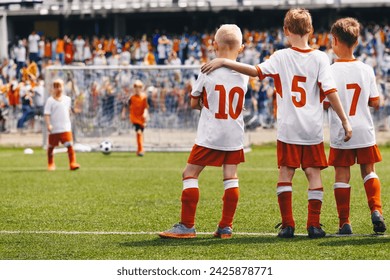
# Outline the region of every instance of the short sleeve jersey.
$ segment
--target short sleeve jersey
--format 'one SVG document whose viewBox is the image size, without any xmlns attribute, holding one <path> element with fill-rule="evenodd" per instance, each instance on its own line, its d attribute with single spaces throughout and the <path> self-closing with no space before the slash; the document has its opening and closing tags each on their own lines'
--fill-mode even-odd
<svg viewBox="0 0 390 280">
<path fill-rule="evenodd" d="M 332 74 L 336 82 L 341 102 L 351 124 L 353 132 L 352 138 L 346 142 L 343 141 L 344 135 L 344 131 L 340 120 L 330 106 L 329 110 L 330 138 L 330 146 L 339 149 L 350 149 L 368 147 L 376 144 L 375 129 L 368 104 L 370 100 L 375 100 L 379 99 L 379 93 L 376 85 L 376 81 L 373 69 L 368 65 L 356 60 L 339 60 L 331 65 Z"/>
<path fill-rule="evenodd" d="M 256 66 L 260 80 L 268 76 L 274 78 L 275 85 L 275 89 L 277 93 L 277 139 L 285 143 L 301 145 L 315 145 L 323 142 L 323 100 L 327 94 L 337 91 L 335 83 L 331 75 L 329 60 L 326 54 L 320 51 L 311 49 L 307 50 L 301 50 L 297 48 L 290 48 L 277 51 L 266 61 Z"/>
<path fill-rule="evenodd" d="M 248 77 L 227 68 L 220 68 L 207 75 L 200 73 L 193 87 L 191 94 L 192 98 L 197 98 L 202 97 L 204 106 L 201 111 L 195 143 L 200 146 L 212 149 L 224 151 L 233 151 L 242 149 L 244 146 L 244 126 L 243 115 L 245 94 L 247 91 Z"/>
<path fill-rule="evenodd" d="M 55 100 L 52 96 L 47 99 L 44 110 L 44 114 L 50 116 L 50 121 L 53 128 L 51 133 L 53 134 L 67 132 L 71 131 L 70 111 L 71 107 L 71 98 L 63 94 L 60 100 Z"/>
<path fill-rule="evenodd" d="M 145 125 L 144 111 L 148 108 L 147 96 L 145 94 L 137 95 L 135 94 L 130 97 L 129 103 L 130 107 L 130 120 L 133 124 L 137 124 L 143 126 Z"/>
</svg>

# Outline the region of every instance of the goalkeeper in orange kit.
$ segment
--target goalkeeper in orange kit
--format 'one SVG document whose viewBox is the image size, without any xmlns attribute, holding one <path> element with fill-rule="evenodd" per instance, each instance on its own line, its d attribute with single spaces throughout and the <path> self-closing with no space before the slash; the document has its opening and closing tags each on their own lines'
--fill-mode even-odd
<svg viewBox="0 0 390 280">
<path fill-rule="evenodd" d="M 144 85 L 141 80 L 136 80 L 133 85 L 134 90 L 134 94 L 130 96 L 128 103 L 129 112 L 129 116 L 130 122 L 134 125 L 136 133 L 137 151 L 137 156 L 144 156 L 143 139 L 143 135 L 147 120 L 148 116 L 148 112 L 149 104 L 148 106 L 147 96 L 144 92 Z M 122 119 L 125 119 L 126 107 L 124 107 L 122 111 Z"/>
</svg>

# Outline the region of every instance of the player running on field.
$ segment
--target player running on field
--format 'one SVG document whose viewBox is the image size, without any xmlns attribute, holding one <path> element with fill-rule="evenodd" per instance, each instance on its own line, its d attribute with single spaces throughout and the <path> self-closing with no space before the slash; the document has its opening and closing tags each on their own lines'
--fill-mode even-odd
<svg viewBox="0 0 390 280">
<path fill-rule="evenodd" d="M 363 180 L 373 225 L 373 229 L 376 233 L 385 232 L 386 226 L 382 215 L 381 192 L 381 186 L 380 181 L 376 173 L 374 164 L 381 161 L 381 155 L 376 143 L 375 130 L 369 107 L 379 108 L 379 93 L 376 86 L 376 81 L 373 69 L 355 58 L 353 54 L 360 34 L 360 24 L 355 18 L 344 18 L 336 21 L 331 28 L 333 52 L 339 57 L 331 67 L 332 74 L 336 82 L 340 98 L 355 135 L 347 143 L 341 140 L 342 127 L 340 121 L 335 114 L 333 109 L 329 107 L 330 130 L 330 145 L 329 164 L 335 168 L 335 177 L 334 190 L 339 220 L 339 234 L 353 234 L 350 219 L 350 196 L 351 188 L 349 184 L 350 178 L 350 167 L 357 162 L 360 166 L 361 175 Z M 325 109 L 330 105 L 325 101 Z"/>
<path fill-rule="evenodd" d="M 325 233 L 320 224 L 320 215 L 323 197 L 323 188 L 321 176 L 321 169 L 328 167 L 323 142 L 323 108 L 322 101 L 326 94 L 335 111 L 340 118 L 344 131 L 344 141 L 348 141 L 352 135 L 352 130 L 338 97 L 335 82 L 331 76 L 329 61 L 325 53 L 309 48 L 308 40 L 313 31 L 311 15 L 306 9 L 291 9 L 286 14 L 284 20 L 284 32 L 292 47 L 277 51 L 266 61 L 256 66 L 249 65 L 221 58 L 217 58 L 202 66 L 202 72 L 209 73 L 218 68 L 224 66 L 250 76 L 257 76 L 261 79 L 271 76 L 274 80 L 277 93 L 277 154 L 279 174 L 276 192 L 282 220 L 281 226 L 278 236 L 284 238 L 294 237 L 295 225 L 292 207 L 292 181 L 296 168 L 302 167 L 308 180 L 308 214 L 306 228 L 310 238 L 324 237 Z"/>
<path fill-rule="evenodd" d="M 182 206 L 180 223 L 174 225 L 172 229 L 159 233 L 161 238 L 192 238 L 196 237 L 195 224 L 195 215 L 199 197 L 198 178 L 205 166 L 223 166 L 223 183 L 224 189 L 222 217 L 213 236 L 220 238 L 230 238 L 232 234 L 232 224 L 239 197 L 239 182 L 237 174 L 238 163 L 244 162 L 243 140 L 244 136 L 244 125 L 242 112 L 244 103 L 244 97 L 247 90 L 248 77 L 226 68 L 221 68 L 209 75 L 200 74 L 192 89 L 191 97 L 191 108 L 201 110 L 201 115 L 199 121 L 196 140 L 183 173 L 183 189 L 181 197 Z M 216 31 L 214 46 L 217 57 L 235 61 L 238 55 L 243 50 L 241 30 L 235 25 L 225 24 Z"/>
</svg>

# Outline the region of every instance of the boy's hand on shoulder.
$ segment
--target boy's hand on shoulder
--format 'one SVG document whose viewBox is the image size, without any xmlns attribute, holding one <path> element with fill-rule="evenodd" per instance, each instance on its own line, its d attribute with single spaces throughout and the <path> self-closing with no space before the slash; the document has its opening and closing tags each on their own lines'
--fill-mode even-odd
<svg viewBox="0 0 390 280">
<path fill-rule="evenodd" d="M 217 69 L 223 66 L 225 61 L 225 59 L 223 58 L 216 58 L 208 62 L 201 67 L 201 72 L 205 74 L 208 74 Z"/>
</svg>

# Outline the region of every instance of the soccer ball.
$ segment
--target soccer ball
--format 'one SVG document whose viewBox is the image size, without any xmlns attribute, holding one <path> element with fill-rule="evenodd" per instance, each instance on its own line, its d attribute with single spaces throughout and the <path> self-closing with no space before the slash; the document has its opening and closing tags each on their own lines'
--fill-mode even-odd
<svg viewBox="0 0 390 280">
<path fill-rule="evenodd" d="M 112 149 L 112 147 L 113 147 L 111 142 L 107 140 L 106 140 L 102 142 L 101 142 L 100 146 L 100 150 L 103 154 L 108 155 L 111 153 Z"/>
</svg>

